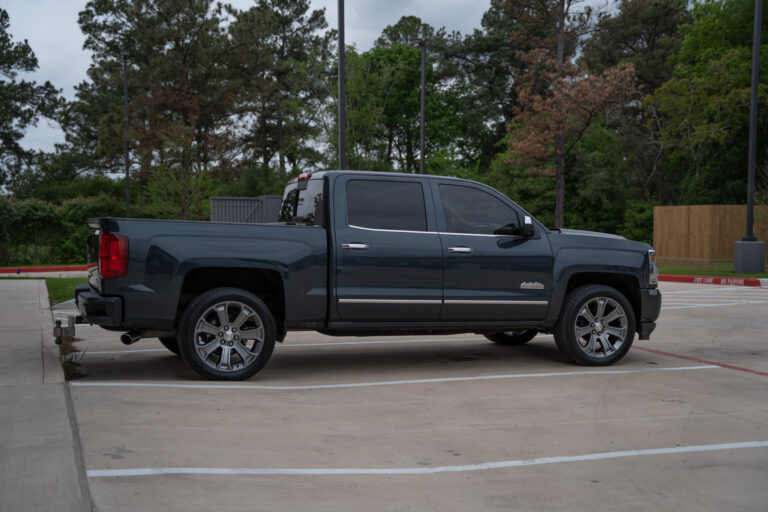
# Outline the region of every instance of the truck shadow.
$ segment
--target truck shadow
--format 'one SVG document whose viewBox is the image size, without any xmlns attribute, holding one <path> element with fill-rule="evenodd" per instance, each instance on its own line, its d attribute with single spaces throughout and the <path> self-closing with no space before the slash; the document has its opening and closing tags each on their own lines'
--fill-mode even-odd
<svg viewBox="0 0 768 512">
<path fill-rule="evenodd" d="M 423 378 L 426 371 L 430 377 L 459 370 L 463 375 L 469 372 L 480 374 L 543 371 L 559 371 L 565 366 L 570 366 L 551 340 L 534 340 L 523 346 L 502 346 L 486 341 L 379 345 L 344 345 L 337 347 L 303 347 L 299 345 L 277 346 L 270 362 L 261 372 L 246 381 L 266 385 L 278 382 L 282 385 L 297 384 L 315 384 L 318 380 L 332 376 L 334 381 L 362 381 L 386 379 Z M 161 352 L 137 353 L 93 356 L 85 358 L 86 381 L 159 381 L 202 380 L 179 356 Z"/>
</svg>

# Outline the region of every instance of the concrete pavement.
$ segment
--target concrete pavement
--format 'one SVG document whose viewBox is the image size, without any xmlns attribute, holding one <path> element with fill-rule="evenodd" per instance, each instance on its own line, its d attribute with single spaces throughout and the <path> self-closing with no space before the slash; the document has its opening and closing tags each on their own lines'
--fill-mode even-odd
<svg viewBox="0 0 768 512">
<path fill-rule="evenodd" d="M 31 280 L 0 280 L 0 512 L 90 511 L 89 498 L 82 468 L 77 462 L 82 456 L 77 437 L 73 432 L 74 419 L 71 415 L 71 401 L 58 356 L 58 348 L 53 343 L 50 329 L 52 325 L 46 288 L 43 281 Z"/>
<path fill-rule="evenodd" d="M 291 333 L 262 374 L 241 383 L 205 382 L 152 338 L 130 347 L 121 346 L 116 333 L 89 326 L 77 326 L 87 377 L 64 386 L 50 335 L 50 316 L 42 282 L 0 281 L 0 467 L 0 510 L 91 510 L 91 495 L 100 512 L 131 510 L 331 511 L 602 510 L 752 511 L 765 509 L 768 468 L 768 344 L 768 290 L 663 283 L 664 307 L 657 331 L 650 341 L 638 341 L 623 362 L 607 369 L 568 365 L 549 336 L 541 335 L 523 347 L 501 347 L 473 334 L 427 337 L 331 338 L 310 332 Z"/>
</svg>

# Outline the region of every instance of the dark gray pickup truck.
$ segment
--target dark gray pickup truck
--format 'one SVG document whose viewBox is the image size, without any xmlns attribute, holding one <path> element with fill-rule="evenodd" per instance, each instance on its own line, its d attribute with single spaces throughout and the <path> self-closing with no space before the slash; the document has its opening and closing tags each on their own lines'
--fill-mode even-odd
<svg viewBox="0 0 768 512">
<path fill-rule="evenodd" d="M 110 330 L 127 331 L 120 339 L 128 345 L 144 337 L 158 337 L 169 350 L 180 354 L 195 371 L 210 379 L 236 380 L 251 377 L 268 363 L 276 341 L 283 341 L 289 330 L 313 330 L 332 335 L 480 333 L 498 344 L 517 345 L 531 340 L 537 332 L 552 332 L 560 351 L 579 365 L 609 365 L 623 358 L 637 335 L 648 340 L 661 308 L 655 251 L 648 245 L 611 235 L 580 231 L 548 229 L 518 205 L 495 190 L 476 182 L 446 177 L 351 171 L 331 171 L 303 175 L 287 184 L 278 223 L 257 225 L 105 218 L 92 220 L 91 254 L 98 255 L 98 266 L 91 269 L 88 285 L 76 288 L 77 306 L 84 320 Z"/>
</svg>

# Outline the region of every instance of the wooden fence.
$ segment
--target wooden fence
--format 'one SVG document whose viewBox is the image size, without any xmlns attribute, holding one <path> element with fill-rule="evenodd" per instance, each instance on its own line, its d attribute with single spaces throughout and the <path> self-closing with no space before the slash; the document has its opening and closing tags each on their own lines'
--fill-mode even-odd
<svg viewBox="0 0 768 512">
<path fill-rule="evenodd" d="M 661 262 L 672 263 L 691 263 L 722 262 L 732 260 L 734 252 L 734 242 L 742 239 L 746 231 L 746 205 L 696 205 L 694 206 L 662 206 L 654 207 L 654 246 Z M 765 241 L 768 237 L 768 206 L 755 206 L 754 232 L 758 240 Z"/>
</svg>

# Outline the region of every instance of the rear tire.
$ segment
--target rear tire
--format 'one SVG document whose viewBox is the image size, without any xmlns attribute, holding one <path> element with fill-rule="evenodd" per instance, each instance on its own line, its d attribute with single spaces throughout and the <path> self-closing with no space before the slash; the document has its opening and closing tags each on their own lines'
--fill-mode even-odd
<svg viewBox="0 0 768 512">
<path fill-rule="evenodd" d="M 579 364 L 591 366 L 604 366 L 614 364 L 624 357 L 631 347 L 635 333 L 635 315 L 631 305 L 624 295 L 614 288 L 601 285 L 586 285 L 573 290 L 566 296 L 560 317 L 553 332 L 558 348 L 566 357 Z"/>
<path fill-rule="evenodd" d="M 179 334 L 179 347 L 183 358 L 199 375 L 212 380 L 241 380 L 251 377 L 264 367 L 272 355 L 276 337 L 276 331 L 273 315 L 261 299 L 247 291 L 235 288 L 216 288 L 202 294 L 193 300 L 187 308 L 182 318 Z"/>
<path fill-rule="evenodd" d="M 180 355 L 180 349 L 179 351 L 178 341 L 176 337 L 160 337 L 159 340 L 165 348 L 176 355 Z"/>
<path fill-rule="evenodd" d="M 526 343 L 534 338 L 538 332 L 536 329 L 524 329 L 522 330 L 507 331 L 483 335 L 486 337 L 486 338 L 495 343 L 502 345 L 521 345 Z"/>
</svg>

